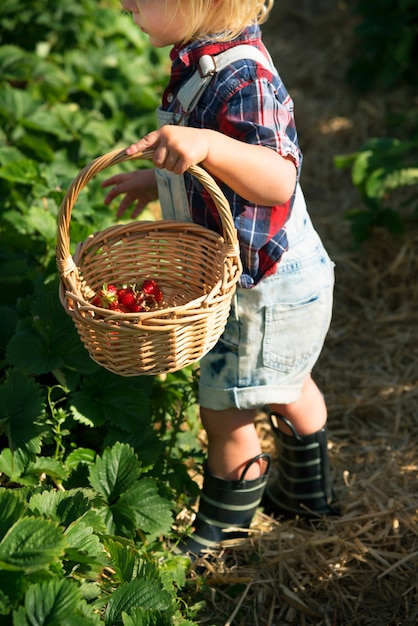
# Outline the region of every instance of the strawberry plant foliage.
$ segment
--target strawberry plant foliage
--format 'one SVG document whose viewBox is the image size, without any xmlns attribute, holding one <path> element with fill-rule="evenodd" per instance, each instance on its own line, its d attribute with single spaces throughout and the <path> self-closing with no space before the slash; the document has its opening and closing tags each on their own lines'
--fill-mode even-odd
<svg viewBox="0 0 418 626">
<path fill-rule="evenodd" d="M 10 369 L 7 373 L 6 380 L 0 388 L 0 432 L 6 436 L 10 450 L 22 449 L 33 454 L 40 453 L 42 435 L 47 429 L 44 423 L 43 408 L 43 396 L 41 387 L 34 381 L 28 378 L 18 370 Z"/>
<path fill-rule="evenodd" d="M 175 511 L 196 488 L 188 473 L 184 462 L 199 449 L 196 415 L 196 376 L 191 368 L 165 377 L 120 378 L 98 367 L 88 356 L 71 321 L 60 304 L 55 256 L 57 213 L 65 191 L 83 166 L 96 156 L 127 145 L 156 126 L 155 111 L 168 69 L 167 50 L 151 51 L 146 38 L 121 9 L 118 0 L 72 0 L 50 4 L 39 0 L 2 0 L 0 6 L 0 321 L 0 622 L 6 626 L 25 626 L 55 624 L 73 626 L 163 624 L 190 626 L 194 613 L 179 597 L 186 580 L 184 560 L 171 555 L 170 542 Z M 115 222 L 115 211 L 104 206 L 100 179 L 91 181 L 80 195 L 71 219 L 71 246 Z"/>
<path fill-rule="evenodd" d="M 360 244 L 370 236 L 374 228 L 378 226 L 386 229 L 390 232 L 397 234 L 404 232 L 408 222 L 416 222 L 418 215 L 416 200 L 416 191 L 418 184 L 418 162 L 417 158 L 418 140 L 402 141 L 397 139 L 381 138 L 372 138 L 356 153 L 349 155 L 335 157 L 335 164 L 339 169 L 351 168 L 353 185 L 358 189 L 363 207 L 350 209 L 346 214 L 346 218 L 350 220 L 353 239 L 356 244 Z M 402 190 L 402 194 L 396 193 Z"/>
</svg>

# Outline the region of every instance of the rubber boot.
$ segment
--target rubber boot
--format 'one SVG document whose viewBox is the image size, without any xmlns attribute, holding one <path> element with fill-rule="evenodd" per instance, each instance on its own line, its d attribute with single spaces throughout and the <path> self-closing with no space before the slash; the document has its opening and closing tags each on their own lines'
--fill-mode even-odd
<svg viewBox="0 0 418 626">
<path fill-rule="evenodd" d="M 268 454 L 262 453 L 249 461 L 243 470 L 239 480 L 225 480 L 210 474 L 205 466 L 204 479 L 198 510 L 194 524 L 194 533 L 177 546 L 177 552 L 185 553 L 196 556 L 202 556 L 203 550 L 216 548 L 222 540 L 247 536 L 252 519 L 261 501 L 268 479 L 271 460 Z M 258 478 L 246 481 L 245 477 L 250 467 L 261 459 L 267 462 L 265 473 Z M 231 527 L 234 530 L 228 531 Z"/>
<path fill-rule="evenodd" d="M 310 435 L 300 436 L 289 420 L 276 413 L 269 414 L 271 426 L 275 437 L 278 472 L 267 485 L 262 504 L 266 513 L 272 515 L 315 517 L 327 515 L 338 515 L 338 511 L 335 505 L 331 482 L 327 445 L 327 436 L 326 427 Z M 280 420 L 291 430 L 292 435 L 288 435 L 282 432 L 277 425 Z"/>
</svg>

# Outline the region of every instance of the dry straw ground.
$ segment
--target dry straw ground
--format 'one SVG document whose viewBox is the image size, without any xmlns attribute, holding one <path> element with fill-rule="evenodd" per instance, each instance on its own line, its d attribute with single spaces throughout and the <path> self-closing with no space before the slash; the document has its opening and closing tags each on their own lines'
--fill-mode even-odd
<svg viewBox="0 0 418 626">
<path fill-rule="evenodd" d="M 408 95 L 401 90 L 387 95 L 370 94 L 361 96 L 352 92 L 343 78 L 351 50 L 353 25 L 345 3 L 334 0 L 307 0 L 297 3 L 278 1 L 264 35 L 284 80 L 295 101 L 300 139 L 305 158 L 302 182 L 313 219 L 337 267 L 334 316 L 327 342 L 314 374 L 323 391 L 329 408 L 330 455 L 336 492 L 342 507 L 341 518 L 309 523 L 296 520 L 274 520 L 260 513 L 255 521 L 252 539 L 225 550 L 210 568 L 208 579 L 207 610 L 199 623 L 214 626 L 275 626 L 288 625 L 343 626 L 410 626 L 418 624 L 418 351 L 417 330 L 418 308 L 418 228 L 411 229 L 403 236 L 394 238 L 385 232 L 376 232 L 361 250 L 353 251 L 348 222 L 342 218 L 344 211 L 359 202 L 348 173 L 335 170 L 332 156 L 357 150 L 367 137 L 383 135 L 386 106 L 403 108 Z M 265 450 L 274 449 L 268 425 L 260 418 L 259 427 Z"/>
</svg>

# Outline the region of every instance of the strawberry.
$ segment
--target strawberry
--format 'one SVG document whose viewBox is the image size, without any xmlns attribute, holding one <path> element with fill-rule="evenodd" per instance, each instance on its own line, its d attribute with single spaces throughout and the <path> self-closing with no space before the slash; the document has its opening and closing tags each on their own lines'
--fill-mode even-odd
<svg viewBox="0 0 418 626">
<path fill-rule="evenodd" d="M 92 305 L 102 308 L 110 309 L 113 303 L 117 302 L 117 289 L 113 284 L 108 285 L 104 284 L 102 289 L 96 294 L 92 301 Z"/>
<path fill-rule="evenodd" d="M 128 310 L 133 311 L 134 309 L 137 305 L 137 299 L 133 289 L 127 289 L 123 294 L 118 297 L 118 300 L 121 305 L 125 306 Z"/>
<path fill-rule="evenodd" d="M 149 298 L 153 302 L 158 303 L 162 301 L 163 295 L 160 289 L 155 280 L 149 279 L 145 279 L 142 286 L 142 291 L 146 296 L 148 301 Z"/>
<path fill-rule="evenodd" d="M 113 303 L 112 302 L 111 309 L 113 311 L 119 313 L 127 313 L 131 312 L 128 308 L 117 302 Z"/>
<path fill-rule="evenodd" d="M 95 295 L 91 302 L 95 306 L 122 313 L 136 313 L 150 310 L 151 307 L 161 302 L 163 295 L 155 280 L 147 279 L 143 281 L 142 287 L 139 291 L 136 284 L 130 285 L 125 284 L 118 288 L 112 284 L 104 284 L 102 289 Z"/>
</svg>

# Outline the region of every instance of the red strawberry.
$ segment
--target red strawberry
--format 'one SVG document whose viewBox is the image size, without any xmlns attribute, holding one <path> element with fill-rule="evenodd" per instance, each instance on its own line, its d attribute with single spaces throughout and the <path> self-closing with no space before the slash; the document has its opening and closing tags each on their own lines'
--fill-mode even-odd
<svg viewBox="0 0 418 626">
<path fill-rule="evenodd" d="M 99 296 L 101 295 L 96 294 L 96 295 L 91 302 L 91 304 L 97 307 L 102 307 L 102 298 Z"/>
<path fill-rule="evenodd" d="M 137 305 L 137 299 L 135 294 L 133 290 L 131 289 L 132 290 L 128 290 L 118 298 L 120 304 L 124 306 L 128 309 L 132 311 Z"/>
<path fill-rule="evenodd" d="M 112 311 L 119 313 L 127 313 L 131 312 L 128 308 L 117 302 L 115 303 L 113 303 L 111 307 Z"/>
<path fill-rule="evenodd" d="M 145 295 L 149 297 L 157 303 L 161 302 L 163 295 L 160 289 L 155 280 L 149 279 L 145 279 L 142 286 L 142 291 Z"/>
<path fill-rule="evenodd" d="M 130 310 L 130 312 L 141 312 L 146 311 L 146 308 L 140 303 L 142 302 L 136 302 L 136 303 Z"/>
<path fill-rule="evenodd" d="M 96 294 L 91 303 L 99 307 L 109 309 L 111 308 L 113 303 L 117 302 L 117 290 L 115 286 L 111 284 L 109 285 L 104 284 L 102 289 Z"/>
</svg>

